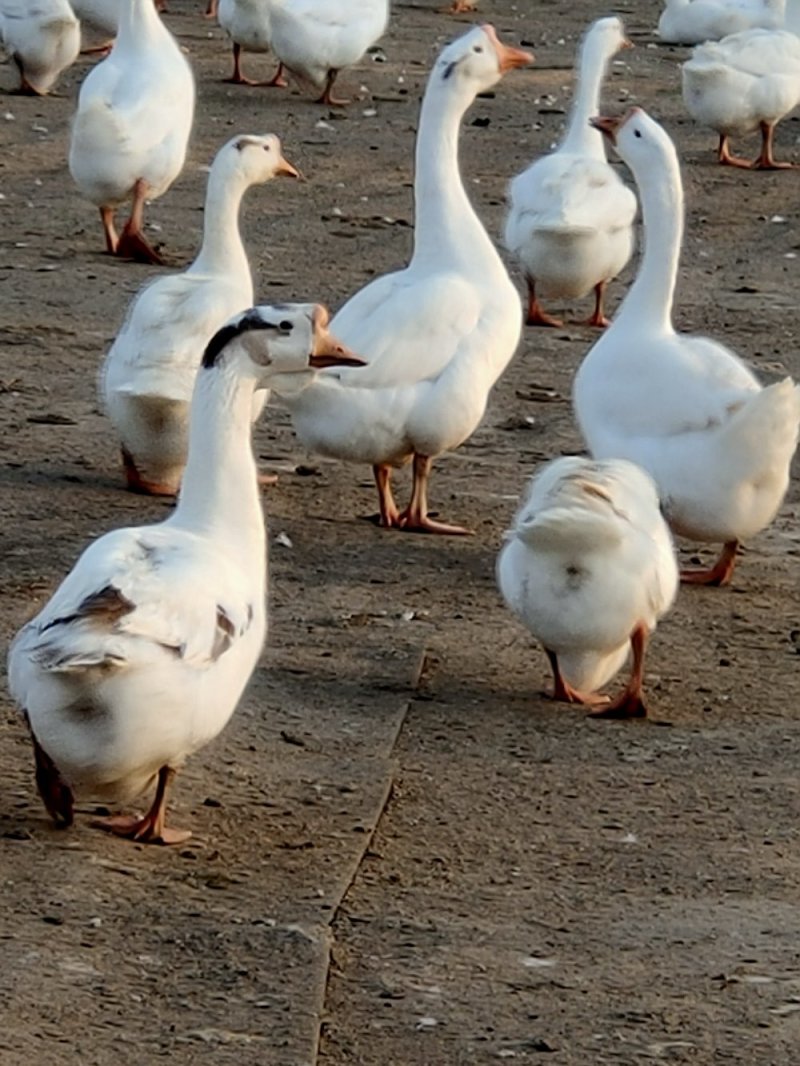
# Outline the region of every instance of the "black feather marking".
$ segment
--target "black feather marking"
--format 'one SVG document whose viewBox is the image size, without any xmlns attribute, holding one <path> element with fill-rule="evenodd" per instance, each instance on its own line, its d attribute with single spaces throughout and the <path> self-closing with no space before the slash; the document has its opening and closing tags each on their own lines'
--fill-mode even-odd
<svg viewBox="0 0 800 1066">
<path fill-rule="evenodd" d="M 252 308 L 243 315 L 237 322 L 228 324 L 220 328 L 210 340 L 205 350 L 201 363 L 202 367 L 207 369 L 213 367 L 224 350 L 235 338 L 250 330 L 268 330 L 277 331 L 278 328 L 275 323 L 268 321 L 261 317 L 256 308 Z"/>
<path fill-rule="evenodd" d="M 454 60 L 449 63 L 446 67 L 443 74 L 442 80 L 448 80 L 451 76 L 458 65 L 459 60 Z"/>
<path fill-rule="evenodd" d="M 223 607 L 217 604 L 216 625 L 217 629 L 213 646 L 211 652 L 211 658 L 215 661 L 229 649 L 235 638 L 236 634 L 236 629 L 234 623 L 225 611 Z"/>
<path fill-rule="evenodd" d="M 43 632 L 54 626 L 68 624 L 79 619 L 91 619 L 110 625 L 116 622 L 122 617 L 134 610 L 135 604 L 129 600 L 116 588 L 112 585 L 108 585 L 97 591 L 87 596 L 78 606 L 77 610 L 71 615 L 57 618 L 47 623 L 39 632 Z"/>
</svg>

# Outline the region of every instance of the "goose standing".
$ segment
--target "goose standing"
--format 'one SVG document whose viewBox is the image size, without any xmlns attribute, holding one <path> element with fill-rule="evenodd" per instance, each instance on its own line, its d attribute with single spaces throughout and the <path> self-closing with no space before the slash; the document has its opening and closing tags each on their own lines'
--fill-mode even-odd
<svg viewBox="0 0 800 1066">
<path fill-rule="evenodd" d="M 111 54 L 91 70 L 82 84 L 69 152 L 70 171 L 82 193 L 99 207 L 109 254 L 162 264 L 161 256 L 149 245 L 142 231 L 144 203 L 163 195 L 183 168 L 194 111 L 194 83 L 192 72 L 175 39 L 162 22 L 151 0 L 129 0 L 123 10 L 117 39 Z M 132 213 L 118 237 L 114 222 L 114 207 L 132 197 Z"/>
<path fill-rule="evenodd" d="M 575 378 L 574 399 L 577 419 L 594 458 L 628 458 L 648 471 L 658 486 L 664 512 L 674 532 L 692 540 L 724 543 L 719 559 L 709 570 L 683 572 L 682 579 L 691 583 L 726 584 L 732 577 L 738 544 L 766 527 L 776 515 L 789 483 L 789 466 L 797 444 L 800 415 L 800 389 L 788 378 L 764 389 L 738 356 L 711 338 L 676 334 L 672 322 L 672 305 L 683 231 L 683 198 L 680 170 L 674 145 L 664 130 L 638 107 L 622 119 L 593 120 L 613 142 L 635 177 L 642 205 L 645 241 L 639 272 L 611 326 L 588 353 Z"/>
<path fill-rule="evenodd" d="M 269 0 L 271 11 L 270 35 L 272 49 L 284 68 L 323 91 L 317 102 L 339 106 L 348 102 L 332 96 L 332 88 L 340 70 L 358 63 L 365 53 L 385 32 L 389 16 L 389 0 Z M 281 76 L 280 68 L 276 78 Z"/>
<path fill-rule="evenodd" d="M 334 330 L 368 362 L 362 382 L 346 369 L 320 375 L 316 383 L 289 403 L 295 430 L 307 448 L 338 459 L 372 464 L 378 490 L 381 526 L 436 533 L 464 534 L 469 530 L 433 520 L 428 514 L 427 487 L 433 458 L 457 447 L 473 433 L 483 417 L 489 392 L 513 355 L 522 330 L 518 295 L 498 254 L 468 199 L 458 167 L 458 138 L 461 119 L 477 94 L 491 88 L 507 70 L 530 63 L 531 54 L 501 44 L 492 26 L 475 27 L 444 49 L 431 73 L 421 108 L 416 150 L 414 250 L 406 269 L 378 278 L 356 293 L 335 316 Z M 413 487 L 410 505 L 400 514 L 390 487 L 392 468 L 413 459 Z"/>
<path fill-rule="evenodd" d="M 506 604 L 544 646 L 554 677 L 554 698 L 568 702 L 597 703 L 596 691 L 613 678 L 626 659 L 630 647 L 633 658 L 630 680 L 622 694 L 594 716 L 621 718 L 647 715 L 642 693 L 644 654 L 649 637 L 674 600 L 678 586 L 678 571 L 670 532 L 660 512 L 658 496 L 651 478 L 637 466 L 624 460 L 593 461 L 570 455 L 550 463 L 534 477 L 498 558 L 496 578 Z"/>
<path fill-rule="evenodd" d="M 660 39 L 666 43 L 693 45 L 721 39 L 744 30 L 755 28 L 778 29 L 784 24 L 786 0 L 668 0 L 660 17 L 657 32 Z"/>
<path fill-rule="evenodd" d="M 216 16 L 220 25 L 232 40 L 234 68 L 230 81 L 236 84 L 275 86 L 284 87 L 288 84 L 283 76 L 282 64 L 273 78 L 264 82 L 254 81 L 245 77 L 241 70 L 241 51 L 264 53 L 270 52 L 272 0 L 219 0 Z"/>
<path fill-rule="evenodd" d="M 172 495 L 178 490 L 187 456 L 190 400 L 201 356 L 210 337 L 232 315 L 253 302 L 253 280 L 238 224 L 239 208 L 246 189 L 278 175 L 299 176 L 294 167 L 284 159 L 277 136 L 239 135 L 228 142 L 217 154 L 209 174 L 204 217 L 204 239 L 199 255 L 185 273 L 157 278 L 138 294 L 106 359 L 102 383 L 106 410 L 120 437 L 128 487 L 137 492 Z M 259 414 L 267 394 L 260 392 L 255 396 L 253 417 Z"/>
<path fill-rule="evenodd" d="M 266 551 L 264 523 L 249 432 L 254 390 L 271 385 L 295 390 L 311 380 L 315 367 L 357 362 L 326 330 L 327 312 L 314 304 L 253 308 L 223 327 L 207 345 L 193 401 L 189 457 L 178 506 L 162 524 L 110 531 L 88 547 L 43 610 L 18 633 L 9 652 L 9 688 L 31 727 L 39 794 L 57 826 L 69 826 L 73 819 L 73 792 L 125 804 L 156 782 L 155 799 L 144 818 L 116 815 L 98 823 L 112 832 L 145 842 L 180 843 L 191 834 L 165 826 L 166 795 L 170 782 L 186 758 L 212 740 L 229 720 L 259 657 L 265 634 Z"/>
<path fill-rule="evenodd" d="M 559 297 L 581 297 L 594 289 L 595 309 L 587 324 L 599 327 L 609 324 L 603 313 L 603 295 L 608 282 L 623 269 L 633 251 L 633 223 L 636 211 L 636 199 L 607 161 L 602 134 L 590 126 L 589 119 L 598 112 L 600 90 L 611 58 L 623 47 L 629 46 L 621 20 L 615 17 L 596 20 L 585 36 L 580 52 L 578 86 L 566 135 L 556 151 L 536 160 L 510 183 L 510 207 L 505 230 L 505 245 L 523 266 L 528 288 L 527 325 L 562 326 L 562 321 L 546 313 L 537 297 L 537 288 Z"/>
<path fill-rule="evenodd" d="M 54 85 L 59 75 L 75 61 L 80 51 L 80 25 L 68 0 L 0 0 L 0 39 L 17 67 L 20 75 L 19 93 L 34 95 L 46 95 Z"/>
<path fill-rule="evenodd" d="M 720 163 L 748 168 L 769 169 L 792 168 L 792 163 L 775 161 L 773 154 L 773 135 L 777 123 L 800 103 L 800 41 L 794 33 L 778 30 L 753 29 L 732 35 L 718 42 L 711 42 L 695 47 L 692 58 L 682 66 L 683 99 L 690 114 L 698 122 L 719 132 L 718 159 Z M 754 162 L 731 155 L 728 137 L 752 132 L 758 128 L 762 134 L 761 154 Z"/>
</svg>

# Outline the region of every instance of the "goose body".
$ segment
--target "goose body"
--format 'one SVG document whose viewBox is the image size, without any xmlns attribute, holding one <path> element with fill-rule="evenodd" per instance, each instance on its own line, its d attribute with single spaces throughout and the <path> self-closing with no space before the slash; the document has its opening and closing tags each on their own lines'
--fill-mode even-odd
<svg viewBox="0 0 800 1066">
<path fill-rule="evenodd" d="M 260 53 L 270 52 L 271 36 L 271 16 L 273 0 L 219 0 L 216 16 L 220 25 L 230 38 L 233 44 L 234 72 L 230 80 L 236 83 L 251 84 L 286 85 L 279 73 L 273 80 L 263 83 L 253 82 L 241 73 L 241 51 Z"/>
<path fill-rule="evenodd" d="M 20 92 L 44 96 L 55 84 L 60 74 L 74 62 L 80 50 L 80 26 L 68 0 L 0 0 L 0 39 L 20 72 Z"/>
<path fill-rule="evenodd" d="M 725 544 L 717 565 L 707 572 L 684 574 L 686 580 L 719 584 L 731 580 L 737 544 L 764 529 L 774 518 L 788 486 L 790 462 L 796 447 L 800 420 L 800 391 L 789 378 L 764 388 L 736 354 L 711 338 L 682 335 L 674 331 L 671 314 L 683 226 L 683 201 L 680 171 L 674 146 L 665 131 L 638 107 L 622 120 L 597 120 L 616 143 L 620 154 L 631 169 L 638 185 L 644 218 L 645 247 L 637 278 L 611 326 L 590 351 L 576 374 L 574 392 L 575 414 L 594 458 L 626 458 L 641 465 L 656 481 L 665 515 L 674 531 L 690 539 Z"/>
<path fill-rule="evenodd" d="M 378 487 L 382 525 L 440 532 L 466 532 L 459 528 L 433 522 L 427 515 L 426 489 L 432 458 L 461 445 L 481 422 L 490 389 L 510 361 L 520 338 L 521 318 L 517 294 L 495 249 L 466 195 L 458 170 L 457 149 L 460 120 L 478 92 L 493 86 L 505 70 L 529 62 L 530 55 L 500 44 L 491 27 L 476 27 L 445 49 L 433 68 L 423 102 L 417 142 L 415 189 L 416 217 L 413 255 L 407 268 L 377 279 L 355 294 L 336 314 L 334 330 L 369 363 L 359 372 L 333 371 L 320 375 L 317 382 L 290 403 L 294 428 L 305 446 L 329 457 L 372 464 Z M 391 467 L 414 460 L 414 488 L 408 510 L 399 514 L 390 489 Z"/>
<path fill-rule="evenodd" d="M 768 169 L 789 164 L 776 164 L 772 154 L 773 131 L 777 123 L 800 103 L 800 39 L 793 33 L 781 30 L 752 29 L 695 48 L 691 59 L 682 66 L 683 99 L 689 112 L 696 121 L 717 131 L 720 137 L 718 156 L 720 162 Z M 762 151 L 755 163 L 732 156 L 729 150 L 728 139 L 760 129 L 762 136 Z"/>
<path fill-rule="evenodd" d="M 232 315 L 253 302 L 253 280 L 238 226 L 239 205 L 246 190 L 279 174 L 298 174 L 282 156 L 280 142 L 276 136 L 238 135 L 218 152 L 209 174 L 204 221 L 204 239 L 200 253 L 186 272 L 152 280 L 136 297 L 106 360 L 101 382 L 105 406 L 119 436 L 128 483 L 133 490 L 161 494 L 177 493 L 187 456 L 190 401 L 203 350 L 217 329 Z M 254 401 L 254 417 L 261 411 L 266 393 L 257 392 Z"/>
<path fill-rule="evenodd" d="M 538 159 L 512 181 L 509 190 L 510 206 L 505 229 L 505 245 L 523 267 L 528 287 L 528 325 L 559 325 L 563 324 L 543 311 L 537 296 L 538 292 L 564 298 L 582 297 L 594 288 L 596 300 L 591 325 L 606 325 L 602 304 L 606 283 L 623 269 L 633 250 L 633 223 L 636 211 L 636 199 L 607 161 L 602 135 L 589 125 L 589 118 L 597 113 L 601 86 L 610 60 L 626 43 L 622 22 L 617 18 L 605 18 L 593 23 L 584 40 L 580 52 L 578 86 L 567 132 L 557 151 Z"/>
<path fill-rule="evenodd" d="M 678 585 L 678 571 L 669 530 L 660 512 L 657 491 L 648 474 L 626 460 L 595 461 L 572 456 L 549 463 L 533 479 L 498 558 L 496 578 L 506 604 L 544 646 L 554 672 L 556 698 L 592 703 L 596 692 L 616 675 L 633 647 L 634 657 L 633 681 L 622 697 L 603 713 L 622 717 L 642 714 L 641 673 L 645 642 L 674 600 Z"/>
<path fill-rule="evenodd" d="M 82 22 L 86 22 L 112 36 L 116 34 L 122 13 L 123 5 L 123 0 L 71 0 L 71 5 L 76 15 Z"/>
<path fill-rule="evenodd" d="M 658 36 L 666 43 L 690 45 L 719 40 L 729 35 L 753 28 L 778 29 L 784 24 L 786 0 L 668 0 L 658 22 Z"/>
<path fill-rule="evenodd" d="M 124 8 L 115 45 L 110 55 L 91 70 L 81 87 L 70 147 L 69 164 L 72 176 L 84 196 L 100 208 L 108 252 L 155 262 L 162 262 L 141 233 L 144 202 L 161 196 L 170 186 L 183 167 L 194 111 L 194 82 L 191 70 L 176 41 L 162 22 L 151 0 L 130 0 Z M 114 227 L 114 207 L 132 198 L 131 216 L 119 238 Z"/>
<path fill-rule="evenodd" d="M 266 630 L 266 550 L 264 524 L 250 439 L 253 391 L 281 380 L 303 383 L 313 374 L 314 360 L 332 361 L 346 357 L 325 331 L 326 314 L 309 304 L 255 309 L 226 325 L 208 344 L 193 401 L 189 459 L 178 505 L 170 517 L 160 524 L 112 531 L 89 546 L 41 612 L 18 633 L 9 651 L 9 686 L 32 731 L 40 796 L 58 825 L 71 824 L 73 793 L 127 803 L 157 779 L 156 799 L 144 819 L 113 817 L 103 826 L 136 839 L 168 843 L 182 841 L 189 834 L 164 828 L 165 793 L 170 779 L 186 759 L 220 732 L 232 714 L 260 654 Z"/>
<path fill-rule="evenodd" d="M 331 89 L 339 71 L 358 62 L 366 52 L 385 32 L 389 16 L 389 0 L 292 0 L 271 0 L 271 45 L 282 66 L 323 92 L 320 101 L 331 104 L 344 103 L 332 96 Z"/>
</svg>

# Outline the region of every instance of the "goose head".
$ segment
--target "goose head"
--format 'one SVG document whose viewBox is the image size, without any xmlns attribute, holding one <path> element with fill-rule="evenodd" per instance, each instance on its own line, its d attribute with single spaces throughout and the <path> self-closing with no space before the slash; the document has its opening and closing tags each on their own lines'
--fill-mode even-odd
<svg viewBox="0 0 800 1066">
<path fill-rule="evenodd" d="M 676 158 L 674 145 L 666 131 L 640 107 L 634 107 L 622 117 L 595 117 L 590 120 L 591 125 L 602 132 L 637 178 L 641 175 L 647 175 L 661 161 Z"/>
<path fill-rule="evenodd" d="M 597 44 L 604 55 L 611 57 L 624 48 L 633 48 L 632 42 L 626 37 L 623 22 L 619 17 L 612 16 L 602 18 L 593 23 L 588 32 L 585 39 L 586 43 L 592 42 Z"/>
<path fill-rule="evenodd" d="M 509 70 L 525 66 L 533 62 L 534 56 L 530 53 L 501 42 L 493 26 L 488 23 L 473 28 L 444 48 L 434 67 L 432 78 L 444 86 L 448 85 L 469 87 L 469 91 L 474 95 L 489 89 Z"/>
<path fill-rule="evenodd" d="M 221 170 L 224 174 L 237 177 L 246 186 L 263 183 L 277 176 L 301 177 L 299 171 L 283 157 L 281 142 L 276 135 L 239 134 L 227 142 L 218 153 L 211 168 Z"/>
<path fill-rule="evenodd" d="M 272 388 L 281 395 L 293 395 L 311 383 L 319 369 L 340 366 L 363 366 L 365 362 L 352 353 L 328 331 L 329 311 L 321 304 L 277 304 L 256 306 L 236 315 L 218 330 L 206 347 L 201 366 L 208 369 L 237 359 L 242 373 L 248 373 L 255 378 L 257 388 Z"/>
</svg>

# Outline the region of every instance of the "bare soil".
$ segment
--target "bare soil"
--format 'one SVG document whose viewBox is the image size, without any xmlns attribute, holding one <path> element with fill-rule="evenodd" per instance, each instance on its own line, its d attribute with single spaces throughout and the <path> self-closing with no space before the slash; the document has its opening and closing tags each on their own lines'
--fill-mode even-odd
<svg viewBox="0 0 800 1066">
<path fill-rule="evenodd" d="M 646 673 L 653 717 L 640 723 L 599 722 L 548 700 L 546 659 L 500 605 L 493 578 L 494 559 L 521 489 L 539 462 L 581 447 L 569 404 L 572 375 L 594 338 L 591 329 L 528 330 L 472 441 L 436 464 L 432 499 L 446 518 L 475 528 L 470 540 L 383 533 L 366 519 L 376 510 L 370 472 L 303 454 L 284 411 L 270 408 L 256 431 L 256 452 L 281 481 L 264 495 L 271 543 L 270 640 L 246 697 L 223 737 L 190 763 L 175 789 L 175 819 L 196 835 L 179 850 L 131 845 L 90 828 L 88 804 L 67 833 L 52 829 L 34 791 L 30 741 L 6 695 L 0 720 L 0 872 L 1 876 L 0 1061 L 5 1066 L 175 1063 L 250 1066 L 455 1066 L 509 1060 L 587 1066 L 650 1062 L 793 1066 L 800 1060 L 800 863 L 798 855 L 798 481 L 772 527 L 747 548 L 731 589 L 685 589 L 653 642 Z M 96 372 L 131 298 L 153 270 L 105 257 L 96 210 L 80 200 L 66 169 L 69 120 L 88 61 L 80 61 L 48 100 L 15 97 L 13 65 L 1 66 L 0 434 L 2 639 L 7 640 L 45 600 L 88 540 L 113 527 L 160 519 L 170 505 L 124 492 L 115 441 L 96 398 Z M 201 0 L 171 0 L 168 21 L 196 67 L 200 100 L 187 169 L 147 217 L 173 268 L 187 265 L 199 243 L 205 171 L 216 149 L 235 132 L 277 132 L 308 182 L 278 181 L 249 193 L 242 218 L 261 300 L 320 299 L 335 307 L 371 277 L 406 262 L 412 237 L 412 155 L 419 98 L 434 51 L 470 21 L 440 13 L 435 2 L 395 3 L 381 57 L 343 75 L 341 88 L 359 98 L 347 111 L 331 113 L 294 86 L 289 92 L 226 85 L 231 60 L 221 30 L 201 18 Z M 766 383 L 800 371 L 797 312 L 798 182 L 795 173 L 751 173 L 716 167 L 714 134 L 694 127 L 680 104 L 678 64 L 686 52 L 654 43 L 658 4 L 649 1 L 619 8 L 638 47 L 615 64 L 604 98 L 612 113 L 638 102 L 667 124 L 683 157 L 689 219 L 676 310 L 678 326 L 718 336 L 744 355 Z M 532 44 L 538 62 L 475 103 L 464 124 L 462 169 L 475 203 L 491 234 L 501 232 L 506 181 L 557 139 L 569 104 L 575 42 L 589 20 L 607 12 L 587 3 L 480 0 L 480 13 L 511 41 Z M 796 117 L 779 127 L 777 151 L 800 162 Z M 274 67 L 267 57 L 247 56 L 247 72 L 267 78 Z M 612 286 L 612 309 L 633 272 Z M 588 304 L 564 309 L 572 320 L 590 313 Z"/>
</svg>

